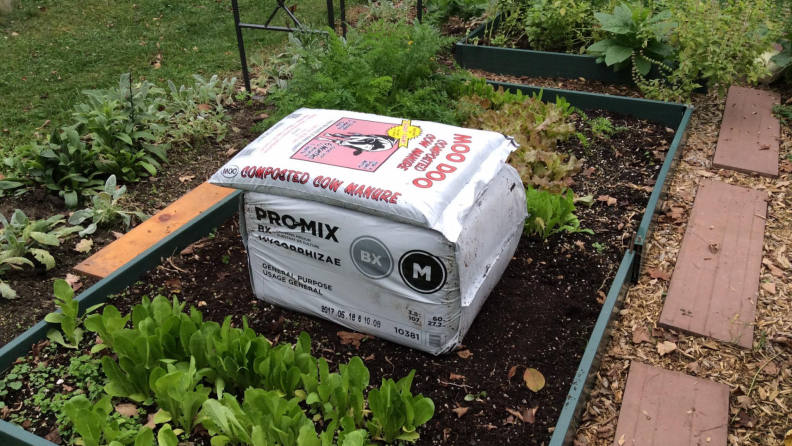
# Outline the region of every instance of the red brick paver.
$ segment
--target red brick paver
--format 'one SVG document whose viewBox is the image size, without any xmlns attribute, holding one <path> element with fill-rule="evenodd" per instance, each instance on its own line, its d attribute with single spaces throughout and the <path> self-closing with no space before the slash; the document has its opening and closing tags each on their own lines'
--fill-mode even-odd
<svg viewBox="0 0 792 446">
<path fill-rule="evenodd" d="M 204 182 L 120 238 L 76 266 L 75 271 L 81 274 L 101 279 L 107 276 L 158 242 L 173 231 L 179 228 L 232 193 L 234 189 L 220 187 Z"/>
<path fill-rule="evenodd" d="M 733 86 L 729 90 L 712 167 L 724 168 L 746 173 L 757 173 L 764 176 L 778 177 L 780 124 L 778 119 L 772 116 L 772 105 L 780 103 L 780 93 Z"/>
<path fill-rule="evenodd" d="M 620 413 L 613 446 L 723 446 L 727 445 L 728 424 L 729 390 L 726 385 L 632 361 Z"/>
<path fill-rule="evenodd" d="M 704 180 L 699 187 L 660 318 L 660 324 L 676 330 L 735 343 L 745 348 L 751 347 L 762 256 L 765 222 L 767 211 L 766 192 L 730 185 L 716 181 Z"/>
</svg>

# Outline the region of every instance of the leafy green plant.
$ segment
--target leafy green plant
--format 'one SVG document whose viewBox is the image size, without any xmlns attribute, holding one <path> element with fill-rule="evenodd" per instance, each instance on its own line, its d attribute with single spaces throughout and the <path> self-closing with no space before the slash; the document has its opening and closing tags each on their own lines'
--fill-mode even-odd
<svg viewBox="0 0 792 446">
<path fill-rule="evenodd" d="M 92 223 L 78 233 L 81 237 L 95 232 L 98 226 L 108 226 L 114 224 L 119 218 L 123 221 L 126 228 L 130 228 L 132 216 L 136 216 L 140 221 L 144 221 L 149 217 L 142 212 L 125 210 L 119 203 L 123 195 L 126 191 L 126 186 L 116 187 L 116 179 L 115 175 L 111 175 L 104 184 L 104 190 L 93 197 L 93 207 L 77 211 L 72 214 L 68 220 L 69 224 L 78 225 L 89 219 Z"/>
<path fill-rule="evenodd" d="M 170 115 L 167 111 L 163 111 L 166 107 L 163 90 L 146 81 L 133 86 L 128 73 L 120 77 L 119 87 L 106 90 L 88 90 L 83 92 L 88 98 L 87 102 L 76 105 L 73 115 L 80 133 L 87 134 L 93 147 L 99 154 L 95 167 L 101 172 L 107 174 L 114 174 L 128 182 L 136 182 L 142 177 L 156 174 L 161 162 L 166 162 L 167 144 L 161 145 L 156 144 L 157 136 L 165 132 L 165 125 Z"/>
<path fill-rule="evenodd" d="M 79 303 L 74 297 L 74 292 L 70 284 L 62 279 L 57 279 L 54 284 L 55 303 L 62 311 L 50 313 L 45 317 L 45 321 L 55 324 L 60 324 L 62 332 L 53 328 L 48 331 L 47 337 L 52 341 L 67 348 L 77 349 L 83 337 L 83 330 L 79 327 L 80 323 L 79 314 Z M 90 313 L 105 304 L 99 304 L 86 310 L 86 314 Z M 65 334 L 66 340 L 63 339 Z"/>
<path fill-rule="evenodd" d="M 55 267 L 55 259 L 45 247 L 60 245 L 60 239 L 82 229 L 78 226 L 55 228 L 66 221 L 62 215 L 56 215 L 45 220 L 30 221 L 23 211 L 18 209 L 13 213 L 10 221 L 0 213 L 0 222 L 3 227 L 0 231 L 0 277 L 10 270 L 18 270 L 24 265 L 35 267 L 32 259 L 44 266 L 47 271 Z M 10 299 L 16 298 L 16 294 L 10 286 L 0 280 L 0 295 L 5 298 Z"/>
<path fill-rule="evenodd" d="M 428 0 L 425 4 L 427 10 L 433 19 L 439 22 L 444 22 L 450 17 L 454 16 L 465 20 L 482 15 L 488 8 L 490 4 L 490 0 Z"/>
<path fill-rule="evenodd" d="M 593 5 L 590 1 L 582 0 L 537 0 L 526 10 L 522 18 L 525 28 L 525 33 L 532 47 L 537 50 L 560 51 L 575 51 L 584 46 L 590 39 L 590 25 L 593 13 Z"/>
<path fill-rule="evenodd" d="M 598 254 L 603 254 L 607 249 L 607 245 L 597 242 L 593 243 L 592 242 L 592 246 Z"/>
<path fill-rule="evenodd" d="M 773 115 L 779 119 L 784 125 L 790 126 L 792 123 L 792 106 L 788 105 L 774 104 L 772 108 Z"/>
<path fill-rule="evenodd" d="M 599 117 L 592 119 L 583 119 L 586 121 L 590 128 L 594 137 L 600 139 L 610 139 L 610 137 L 620 132 L 627 130 L 627 127 L 621 126 L 614 126 L 612 121 L 608 118 L 604 117 Z"/>
<path fill-rule="evenodd" d="M 675 26 L 671 20 L 671 11 L 665 10 L 655 13 L 651 7 L 638 4 L 632 4 L 622 3 L 614 8 L 613 14 L 599 12 L 594 15 L 601 25 L 601 29 L 607 33 L 608 38 L 597 42 L 587 48 L 588 52 L 599 57 L 597 61 L 613 67 L 617 71 L 633 66 L 637 76 L 644 77 L 648 75 L 653 63 L 669 74 L 671 70 L 666 61 L 673 53 L 673 48 L 667 43 Z"/>
<path fill-rule="evenodd" d="M 450 123 L 456 123 L 456 117 L 448 91 L 456 81 L 442 74 L 440 65 L 436 59 L 440 51 L 451 44 L 451 40 L 440 35 L 439 30 L 427 24 L 409 24 L 403 21 L 392 23 L 377 19 L 367 26 L 365 32 L 351 30 L 345 41 L 331 32 L 319 37 L 320 41 L 315 45 L 290 49 L 300 56 L 298 62 L 291 71 L 291 78 L 285 88 L 271 87 L 270 99 L 279 109 L 257 129 L 262 130 L 301 107 L 340 109 Z M 355 68 L 350 70 L 350 59 L 355 61 Z"/>
<path fill-rule="evenodd" d="M 390 444 L 396 440 L 415 441 L 420 437 L 415 428 L 420 427 L 432 418 L 435 408 L 432 400 L 421 395 L 412 396 L 410 390 L 415 373 L 414 369 L 408 376 L 396 382 L 391 379 L 384 379 L 379 389 L 372 389 L 368 395 L 368 401 L 372 414 L 372 418 L 366 426 L 374 439 L 381 439 Z"/>
<path fill-rule="evenodd" d="M 329 373 L 329 367 L 327 362 L 323 357 L 318 360 L 319 372 L 319 380 L 314 376 L 309 374 L 303 375 L 304 388 L 307 394 L 306 403 L 315 408 L 319 408 L 325 420 L 335 420 L 339 422 L 345 417 L 352 417 L 356 425 L 362 427 L 365 414 L 365 399 L 363 393 L 368 386 L 370 376 L 369 372 L 359 357 L 353 357 L 347 365 L 339 364 L 339 373 Z"/>
<path fill-rule="evenodd" d="M 561 232 L 574 233 L 580 232 L 594 234 L 592 230 L 580 228 L 580 223 L 575 214 L 574 194 L 571 189 L 567 189 L 565 193 L 559 194 L 536 190 L 529 186 L 526 192 L 526 205 L 529 216 L 525 223 L 524 232 L 529 235 L 537 235 L 544 239 Z"/>
<path fill-rule="evenodd" d="M 93 403 L 81 394 L 71 399 L 63 406 L 63 410 L 79 435 L 84 446 L 124 446 L 134 443 L 135 446 L 148 446 L 153 445 L 153 433 L 149 427 L 142 428 L 136 435 L 132 432 L 120 429 L 117 421 L 108 419 L 113 409 L 110 396 L 106 396 L 97 402 Z"/>
<path fill-rule="evenodd" d="M 207 369 L 197 370 L 195 359 L 190 357 L 189 365 L 184 363 L 168 364 L 167 372 L 161 368 L 155 368 L 150 376 L 151 385 L 157 405 L 166 412 L 177 425 L 186 432 L 192 432 L 196 417 L 202 405 L 208 398 L 211 388 L 199 384 L 205 374 L 211 371 Z"/>
<path fill-rule="evenodd" d="M 211 434 L 219 434 L 211 441 L 214 446 L 229 444 L 236 445 L 263 445 L 276 444 L 286 446 L 306 445 L 305 438 L 316 437 L 314 425 L 307 417 L 299 405 L 301 399 L 296 397 L 287 400 L 277 392 L 251 388 L 245 391 L 243 407 L 239 405 L 234 397 L 226 393 L 220 401 L 209 399 L 203 403 L 203 424 Z"/>
<path fill-rule="evenodd" d="M 556 104 L 542 102 L 541 95 L 530 97 L 523 96 L 520 92 L 513 94 L 499 90 L 494 92 L 490 88 L 463 87 L 463 92 L 476 91 L 486 96 L 463 96 L 460 100 L 458 109 L 462 115 L 469 115 L 466 127 L 494 131 L 511 136 L 519 146 L 509 157 L 509 163 L 517 169 L 525 184 L 559 192 L 566 187 L 565 179 L 580 171 L 582 160 L 578 160 L 574 155 L 558 153 L 556 149 L 558 142 L 565 140 L 574 133 L 574 126 L 568 118 L 574 109 L 561 97 Z"/>
<path fill-rule="evenodd" d="M 14 172 L 17 177 L 0 181 L 0 189 L 12 189 L 39 184 L 58 194 L 65 202 L 68 209 L 75 209 L 84 194 L 102 186 L 102 182 L 95 177 L 101 173 L 94 167 L 99 155 L 96 149 L 88 147 L 74 128 L 69 127 L 60 132 L 54 130 L 48 140 L 40 144 L 35 142 L 16 148 L 15 156 L 4 159 L 4 164 Z"/>
</svg>

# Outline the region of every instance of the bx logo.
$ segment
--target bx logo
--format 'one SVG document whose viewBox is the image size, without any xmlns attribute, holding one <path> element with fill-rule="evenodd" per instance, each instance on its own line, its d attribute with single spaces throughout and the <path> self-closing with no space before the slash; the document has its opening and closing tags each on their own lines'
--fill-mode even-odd
<svg viewBox="0 0 792 446">
<path fill-rule="evenodd" d="M 239 172 L 239 168 L 236 166 L 226 166 L 221 169 L 221 173 L 224 177 L 228 178 L 232 178 L 236 176 Z"/>
</svg>

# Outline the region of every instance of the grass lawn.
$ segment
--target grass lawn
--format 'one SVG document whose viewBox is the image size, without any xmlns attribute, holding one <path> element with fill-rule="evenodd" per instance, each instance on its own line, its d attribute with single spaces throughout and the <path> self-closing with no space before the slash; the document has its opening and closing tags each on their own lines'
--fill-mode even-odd
<svg viewBox="0 0 792 446">
<path fill-rule="evenodd" d="M 0 14 L 0 151 L 0 158 L 7 156 L 14 147 L 30 140 L 33 131 L 47 120 L 52 121 L 45 130 L 70 124 L 70 112 L 74 104 L 82 100 L 80 90 L 116 85 L 120 73 L 131 71 L 135 79 L 146 78 L 165 87 L 164 81 L 171 78 L 177 85 L 190 81 L 193 72 L 207 76 L 236 74 L 240 69 L 230 0 L 58 0 L 14 1 L 12 13 Z M 249 57 L 256 52 L 271 53 L 286 41 L 286 33 L 244 30 Z M 326 27 L 326 0 L 302 0 L 295 14 L 303 23 Z M 240 0 L 242 22 L 264 23 L 274 7 L 275 0 Z M 280 10 L 273 24 L 285 25 L 288 17 Z M 158 54 L 161 58 L 157 69 Z"/>
</svg>

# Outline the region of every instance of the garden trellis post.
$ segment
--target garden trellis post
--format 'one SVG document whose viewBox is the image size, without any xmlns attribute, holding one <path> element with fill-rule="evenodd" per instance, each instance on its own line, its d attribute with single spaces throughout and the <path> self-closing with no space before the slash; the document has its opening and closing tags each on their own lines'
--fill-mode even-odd
<svg viewBox="0 0 792 446">
<path fill-rule="evenodd" d="M 317 33 L 326 33 L 326 31 L 305 29 L 301 22 L 297 19 L 292 10 L 284 4 L 284 0 L 276 0 L 276 5 L 265 24 L 254 24 L 241 22 L 239 9 L 238 0 L 232 0 L 232 8 L 237 40 L 244 83 L 247 92 L 251 92 L 250 80 L 245 48 L 242 31 L 243 28 L 271 31 L 290 32 L 297 30 L 302 32 Z M 294 24 L 294 28 L 287 26 L 275 26 L 270 24 L 279 10 L 283 10 L 288 16 Z M 327 0 L 328 25 L 333 29 L 335 24 L 333 0 Z M 345 12 L 345 0 L 339 0 L 340 4 L 340 15 L 343 35 L 345 38 L 347 30 Z"/>
</svg>

